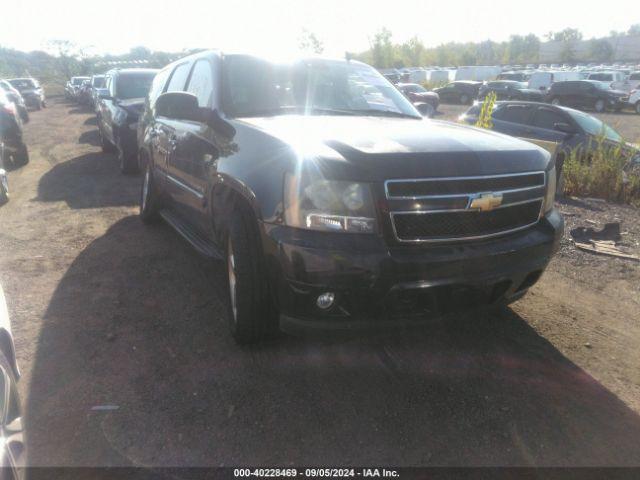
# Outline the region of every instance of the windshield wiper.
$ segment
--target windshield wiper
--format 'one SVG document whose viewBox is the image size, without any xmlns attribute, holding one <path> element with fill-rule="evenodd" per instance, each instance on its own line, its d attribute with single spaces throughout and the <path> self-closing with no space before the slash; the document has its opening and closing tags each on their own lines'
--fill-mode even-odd
<svg viewBox="0 0 640 480">
<path fill-rule="evenodd" d="M 238 114 L 237 117 L 249 117 L 272 116 L 291 114 L 303 114 L 307 113 L 312 114 L 318 113 L 336 115 L 353 115 L 357 114 L 349 110 L 332 109 L 328 108 L 312 107 L 307 108 L 298 106 L 284 106 L 280 107 L 276 107 L 256 110 L 245 113 Z"/>
<path fill-rule="evenodd" d="M 383 116 L 400 118 L 421 119 L 422 117 L 415 116 L 410 114 L 388 110 L 368 109 L 361 109 L 359 110 L 350 110 L 355 114 L 363 114 L 371 116 Z"/>
</svg>

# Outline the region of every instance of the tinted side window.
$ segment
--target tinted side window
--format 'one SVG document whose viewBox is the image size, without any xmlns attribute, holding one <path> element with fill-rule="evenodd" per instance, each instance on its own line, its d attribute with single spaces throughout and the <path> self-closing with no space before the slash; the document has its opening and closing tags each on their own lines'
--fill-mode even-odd
<svg viewBox="0 0 640 480">
<path fill-rule="evenodd" d="M 177 66 L 173 72 L 168 86 L 166 90 L 167 92 L 178 91 L 182 91 L 184 90 L 189 73 L 190 69 L 190 63 L 187 62 Z"/>
<path fill-rule="evenodd" d="M 213 94 L 213 82 L 211 65 L 207 60 L 201 59 L 196 62 L 192 72 L 187 91 L 194 94 L 198 99 L 198 103 L 200 107 L 207 107 L 211 105 L 211 101 Z"/>
<path fill-rule="evenodd" d="M 533 122 L 533 126 L 544 129 L 553 130 L 556 123 L 567 123 L 567 121 L 562 114 L 548 108 L 539 108 L 536 113 Z"/>
<path fill-rule="evenodd" d="M 158 96 L 162 93 L 167 80 L 169 75 L 171 71 L 169 68 L 158 73 L 154 79 L 149 93 L 149 104 L 153 105 Z"/>
<path fill-rule="evenodd" d="M 527 106 L 517 105 L 512 105 L 501 109 L 497 111 L 493 114 L 493 117 L 499 120 L 521 124 L 526 124 L 530 116 L 531 108 Z"/>
</svg>

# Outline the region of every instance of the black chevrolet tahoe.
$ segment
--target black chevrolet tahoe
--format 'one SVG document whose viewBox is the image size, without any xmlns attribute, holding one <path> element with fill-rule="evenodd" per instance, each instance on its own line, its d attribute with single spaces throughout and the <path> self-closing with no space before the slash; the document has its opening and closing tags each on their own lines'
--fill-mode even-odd
<svg viewBox="0 0 640 480">
<path fill-rule="evenodd" d="M 536 282 L 556 250 L 564 223 L 554 206 L 555 179 L 554 164 L 548 153 L 537 146 L 503 135 L 466 126 L 424 119 L 405 97 L 376 70 L 358 61 L 307 59 L 282 64 L 247 55 L 207 51 L 181 59 L 160 71 L 153 82 L 139 126 L 139 162 L 144 172 L 139 213 L 144 223 L 163 218 L 201 253 L 225 261 L 228 282 L 231 332 L 238 343 L 258 342 L 276 328 L 291 332 L 404 326 L 453 310 L 485 304 L 506 304 L 519 298 Z"/>
<path fill-rule="evenodd" d="M 104 87 L 100 92 L 96 109 L 98 128 L 101 146 L 104 152 L 117 152 L 121 173 L 137 173 L 137 124 L 139 115 L 144 106 L 144 102 L 157 70 L 151 69 L 133 68 L 129 69 L 112 69 L 105 74 Z"/>
</svg>

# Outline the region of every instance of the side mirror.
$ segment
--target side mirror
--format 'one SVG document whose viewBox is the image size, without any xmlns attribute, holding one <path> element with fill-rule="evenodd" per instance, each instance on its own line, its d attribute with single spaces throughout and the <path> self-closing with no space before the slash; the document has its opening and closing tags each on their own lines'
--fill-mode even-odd
<svg viewBox="0 0 640 480">
<path fill-rule="evenodd" d="M 203 121 L 203 116 L 196 96 L 190 93 L 184 92 L 168 92 L 159 96 L 155 104 L 156 115 L 177 120 Z"/>
<path fill-rule="evenodd" d="M 416 103 L 414 106 L 420 113 L 423 117 L 431 118 L 434 116 L 435 112 L 434 108 L 429 104 L 427 103 Z"/>
<path fill-rule="evenodd" d="M 568 134 L 575 134 L 576 132 L 574 128 L 570 125 L 566 123 L 555 123 L 554 126 L 554 130 L 560 131 L 560 132 Z"/>
</svg>

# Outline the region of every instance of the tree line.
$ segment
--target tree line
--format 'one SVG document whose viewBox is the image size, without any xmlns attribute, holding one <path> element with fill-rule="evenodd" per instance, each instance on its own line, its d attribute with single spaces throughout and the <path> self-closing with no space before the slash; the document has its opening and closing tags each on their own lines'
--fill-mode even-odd
<svg viewBox="0 0 640 480">
<path fill-rule="evenodd" d="M 508 41 L 496 42 L 491 40 L 463 43 L 451 42 L 434 47 L 426 47 L 416 35 L 403 43 L 394 43 L 390 30 L 383 28 L 370 38 L 370 48 L 363 52 L 347 53 L 349 57 L 358 59 L 379 68 L 430 65 L 448 66 L 538 63 L 542 40 L 534 34 L 511 36 Z M 176 59 L 195 52 L 199 49 L 177 52 L 152 51 L 144 46 L 136 47 L 121 55 L 96 55 L 67 40 L 52 40 L 41 50 L 26 52 L 0 46 L 0 78 L 32 75 L 48 85 L 64 85 L 71 76 L 103 73 L 115 65 L 142 64 L 151 68 L 160 68 Z M 589 58 L 575 59 L 575 45 L 584 38 L 578 29 L 568 28 L 559 32 L 551 32 L 544 36 L 545 41 L 561 42 L 562 47 L 559 60 L 563 62 L 582 61 L 610 61 L 614 53 L 610 43 L 605 38 L 589 40 Z M 312 32 L 304 30 L 297 40 L 300 50 L 319 55 L 324 49 L 323 42 Z M 610 36 L 640 35 L 640 24 L 634 24 L 625 32 L 611 32 Z"/>
<path fill-rule="evenodd" d="M 606 38 L 592 39 L 588 41 L 588 58 L 577 58 L 576 45 L 583 40 L 583 35 L 578 29 L 568 28 L 558 32 L 550 32 L 542 39 L 534 34 L 522 35 L 512 35 L 508 41 L 496 42 L 491 40 L 464 43 L 452 42 L 428 48 L 415 36 L 403 43 L 393 43 L 392 33 L 384 27 L 370 38 L 370 48 L 363 52 L 348 54 L 352 57 L 379 68 L 399 68 L 411 66 L 437 65 L 442 66 L 513 64 L 539 63 L 541 45 L 543 41 L 559 42 L 561 46 L 559 62 L 589 61 L 604 62 L 612 60 L 615 53 L 611 44 Z M 612 31 L 609 37 L 633 36 L 640 35 L 640 24 L 634 24 L 625 32 Z"/>
</svg>

